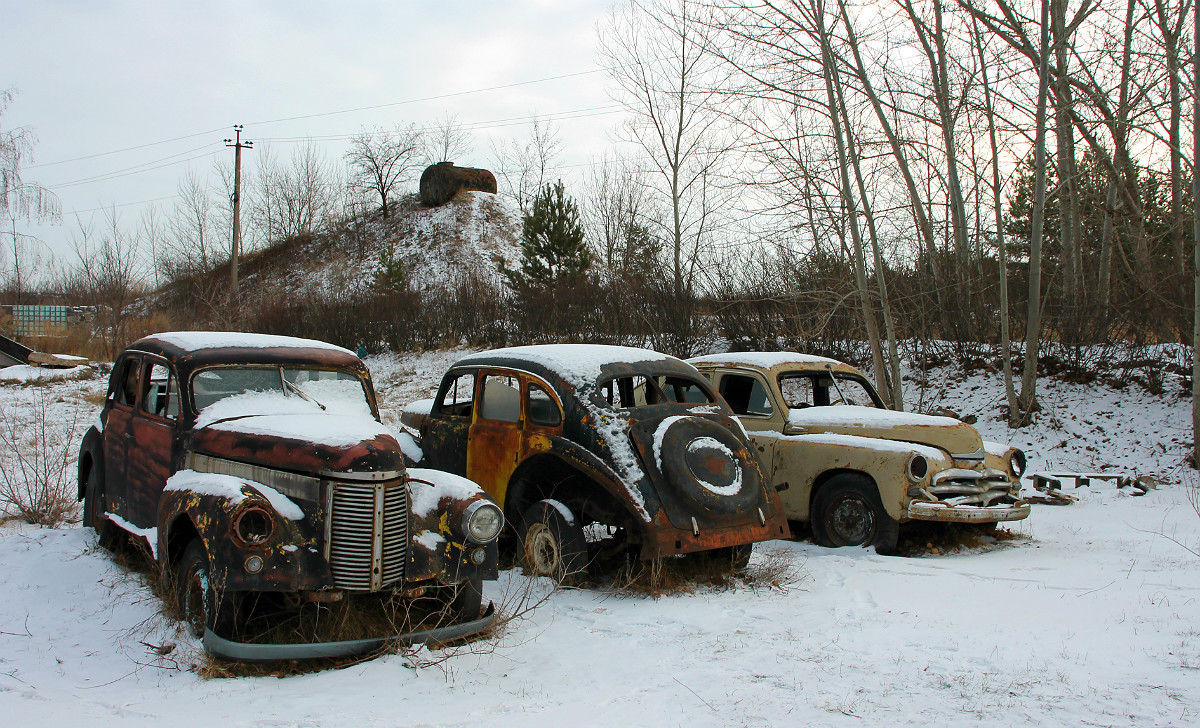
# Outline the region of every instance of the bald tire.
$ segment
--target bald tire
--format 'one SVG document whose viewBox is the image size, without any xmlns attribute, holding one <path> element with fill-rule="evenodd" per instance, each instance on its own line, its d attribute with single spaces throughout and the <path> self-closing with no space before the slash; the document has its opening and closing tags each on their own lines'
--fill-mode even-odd
<svg viewBox="0 0 1200 728">
<path fill-rule="evenodd" d="M 556 501 L 543 500 L 536 503 L 525 512 L 520 535 L 525 573 L 530 575 L 550 577 L 562 583 L 569 583 L 586 575 L 588 558 L 587 545 L 582 528 L 573 513 L 569 519 L 563 511 L 570 513 L 566 506 Z"/>
<path fill-rule="evenodd" d="M 889 516 L 883 506 L 874 484 L 863 475 L 845 474 L 834 477 L 819 490 L 813 501 L 811 526 L 815 537 L 820 545 L 828 547 L 859 546 L 874 546 L 878 554 L 890 554 L 896 551 L 899 538 L 899 523 Z"/>
</svg>

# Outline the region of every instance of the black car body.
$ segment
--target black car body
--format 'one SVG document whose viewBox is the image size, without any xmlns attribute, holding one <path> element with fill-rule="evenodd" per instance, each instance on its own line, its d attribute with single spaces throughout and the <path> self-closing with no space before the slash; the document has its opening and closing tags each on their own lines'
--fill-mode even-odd
<svg viewBox="0 0 1200 728">
<path fill-rule="evenodd" d="M 415 596 L 447 589 L 461 610 L 456 623 L 427 638 L 446 639 L 484 627 L 490 618 L 479 616 L 481 581 L 497 578 L 497 537 L 503 520 L 494 503 L 475 485 L 446 473 L 407 470 L 397 440 L 381 422 L 369 373 L 361 361 L 348 350 L 311 340 L 237 333 L 175 331 L 139 339 L 117 358 L 99 421 L 85 434 L 79 457 L 79 498 L 85 501 L 85 522 L 105 536 L 117 528 L 144 542 L 162 569 L 178 586 L 181 613 L 205 639 L 205 648 L 226 658 L 256 660 L 347 654 L 372 650 L 381 639 L 339 644 L 245 645 L 216 629 L 219 608 L 232 595 L 277 593 L 297 603 L 340 601 L 344 596 L 372 592 Z"/>
<path fill-rule="evenodd" d="M 745 431 L 693 367 L 675 358 L 648 350 L 614 346 L 556 345 L 519 347 L 483 352 L 462 358 L 445 374 L 435 400 L 409 406 L 402 421 L 419 431 L 424 465 L 463 475 L 480 484 L 502 507 L 523 541 L 526 564 L 539 573 L 565 567 L 576 571 L 580 560 L 592 557 L 580 543 L 615 533 L 643 559 L 719 549 L 739 549 L 747 559 L 751 543 L 790 536 L 776 492 L 771 489 Z M 539 548 L 549 560 L 537 565 Z"/>
</svg>

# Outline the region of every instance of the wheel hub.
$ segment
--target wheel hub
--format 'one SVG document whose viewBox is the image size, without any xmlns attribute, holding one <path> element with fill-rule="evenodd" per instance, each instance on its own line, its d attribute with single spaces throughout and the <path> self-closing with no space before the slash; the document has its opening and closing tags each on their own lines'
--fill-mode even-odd
<svg viewBox="0 0 1200 728">
<path fill-rule="evenodd" d="M 870 506 L 857 497 L 848 496 L 838 500 L 830 510 L 830 515 L 828 519 L 830 534 L 844 545 L 865 545 L 871 542 L 875 529 L 875 516 Z"/>
<path fill-rule="evenodd" d="M 525 544 L 525 549 L 527 561 L 535 575 L 554 575 L 561 567 L 561 558 L 559 545 L 551 529 L 544 522 L 531 525 L 526 533 Z"/>
</svg>

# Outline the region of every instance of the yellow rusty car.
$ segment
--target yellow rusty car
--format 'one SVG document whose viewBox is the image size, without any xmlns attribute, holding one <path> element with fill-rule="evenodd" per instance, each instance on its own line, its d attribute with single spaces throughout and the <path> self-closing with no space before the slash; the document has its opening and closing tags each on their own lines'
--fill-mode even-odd
<svg viewBox="0 0 1200 728">
<path fill-rule="evenodd" d="M 895 550 L 901 522 L 924 521 L 990 524 L 1027 518 L 1031 508 L 1019 499 L 1020 478 L 1025 468 L 1025 455 L 1019 449 L 983 440 L 973 426 L 953 418 L 889 410 L 860 370 L 837 360 L 788 352 L 744 352 L 698 357 L 688 361 L 708 377 L 748 431 L 781 498 L 789 520 L 809 523 L 816 541 L 825 546 L 874 546 L 881 554 Z"/>
</svg>

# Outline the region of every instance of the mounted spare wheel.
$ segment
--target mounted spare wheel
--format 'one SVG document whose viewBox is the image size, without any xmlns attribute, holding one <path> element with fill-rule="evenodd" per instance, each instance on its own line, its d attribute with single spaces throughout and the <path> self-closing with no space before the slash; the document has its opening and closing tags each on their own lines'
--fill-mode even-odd
<svg viewBox="0 0 1200 728">
<path fill-rule="evenodd" d="M 677 490 L 680 496 L 703 509 L 726 514 L 749 511 L 759 504 L 761 484 L 753 456 L 731 431 L 714 421 L 698 417 L 674 417 L 663 420 L 654 436 L 655 457 L 663 473 Z"/>
</svg>

